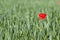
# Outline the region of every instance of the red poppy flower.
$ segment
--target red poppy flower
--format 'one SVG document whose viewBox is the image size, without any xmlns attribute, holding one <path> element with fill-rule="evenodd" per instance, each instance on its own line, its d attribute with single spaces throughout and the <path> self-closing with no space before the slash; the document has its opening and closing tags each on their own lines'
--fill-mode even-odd
<svg viewBox="0 0 60 40">
<path fill-rule="evenodd" d="M 41 20 L 44 20 L 46 18 L 47 14 L 45 13 L 39 13 L 38 15 Z"/>
</svg>

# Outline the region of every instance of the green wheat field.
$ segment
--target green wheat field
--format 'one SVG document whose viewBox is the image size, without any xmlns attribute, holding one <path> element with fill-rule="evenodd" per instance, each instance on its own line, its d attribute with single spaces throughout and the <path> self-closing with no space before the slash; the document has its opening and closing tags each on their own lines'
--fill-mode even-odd
<svg viewBox="0 0 60 40">
<path fill-rule="evenodd" d="M 58 0 L 0 0 L 0 40 L 60 40 L 60 1 Z M 41 13 L 46 13 L 47 15 L 46 19 L 42 21 L 39 19 L 38 14 Z"/>
</svg>

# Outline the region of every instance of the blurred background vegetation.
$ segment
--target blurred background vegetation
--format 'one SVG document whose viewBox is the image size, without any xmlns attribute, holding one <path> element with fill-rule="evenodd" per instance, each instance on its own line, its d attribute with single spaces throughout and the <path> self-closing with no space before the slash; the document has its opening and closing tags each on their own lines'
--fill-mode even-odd
<svg viewBox="0 0 60 40">
<path fill-rule="evenodd" d="M 60 1 L 58 0 L 0 0 L 0 40 L 60 40 Z M 47 14 L 47 18 L 43 21 L 42 21 L 38 18 L 38 14 L 40 13 L 46 13 Z"/>
</svg>

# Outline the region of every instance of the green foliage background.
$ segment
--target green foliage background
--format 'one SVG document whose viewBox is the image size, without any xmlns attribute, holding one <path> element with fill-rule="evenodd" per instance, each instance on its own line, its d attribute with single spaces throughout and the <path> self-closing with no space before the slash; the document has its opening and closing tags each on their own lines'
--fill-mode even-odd
<svg viewBox="0 0 60 40">
<path fill-rule="evenodd" d="M 0 0 L 0 40 L 60 40 L 60 5 L 56 4 L 56 2 L 60 1 L 58 0 Z M 38 17 L 38 13 L 39 13 L 43 12 L 41 13 L 47 13 L 47 18 L 43 21 L 41 21 Z"/>
</svg>

